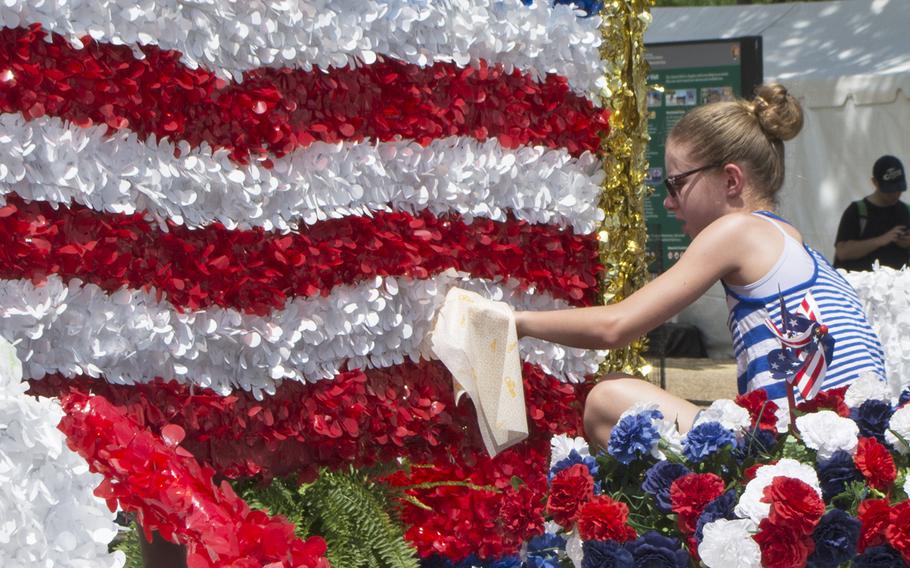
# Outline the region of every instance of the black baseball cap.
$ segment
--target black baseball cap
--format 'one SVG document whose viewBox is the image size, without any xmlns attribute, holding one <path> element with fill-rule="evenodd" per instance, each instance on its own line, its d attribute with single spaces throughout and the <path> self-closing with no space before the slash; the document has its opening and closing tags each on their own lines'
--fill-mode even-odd
<svg viewBox="0 0 910 568">
<path fill-rule="evenodd" d="M 907 189 L 907 185 L 903 165 L 899 159 L 890 155 L 886 155 L 879 158 L 875 163 L 873 167 L 873 177 L 877 183 L 880 191 L 884 193 L 891 193 L 902 192 Z"/>
</svg>

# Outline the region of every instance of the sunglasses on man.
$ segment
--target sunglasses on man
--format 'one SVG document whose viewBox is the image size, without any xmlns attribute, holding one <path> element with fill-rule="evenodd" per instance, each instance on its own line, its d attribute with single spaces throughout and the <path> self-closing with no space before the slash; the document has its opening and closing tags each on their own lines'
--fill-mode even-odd
<svg viewBox="0 0 910 568">
<path fill-rule="evenodd" d="M 675 200 L 678 199 L 680 191 L 685 184 L 685 178 L 699 172 L 709 169 L 723 166 L 725 163 L 714 163 L 668 177 L 665 179 L 664 183 L 670 196 Z"/>
</svg>

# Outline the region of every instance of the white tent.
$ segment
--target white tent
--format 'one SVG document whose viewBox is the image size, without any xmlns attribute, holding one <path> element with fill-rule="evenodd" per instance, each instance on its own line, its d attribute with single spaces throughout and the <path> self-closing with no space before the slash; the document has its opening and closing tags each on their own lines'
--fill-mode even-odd
<svg viewBox="0 0 910 568">
<path fill-rule="evenodd" d="M 910 0 L 843 0 L 839 1 L 720 7 L 656 8 L 644 40 L 651 43 L 762 36 L 764 80 L 784 83 L 804 103 L 805 128 L 797 138 L 787 143 L 787 176 L 780 200 L 780 213 L 799 227 L 808 243 L 832 259 L 835 234 L 841 213 L 849 203 L 871 192 L 871 170 L 874 160 L 884 154 L 895 154 L 910 168 Z M 726 309 L 722 291 L 719 286 L 681 315 L 679 320 L 696 324 L 705 335 L 712 355 L 730 354 L 730 339 L 725 327 Z"/>
</svg>

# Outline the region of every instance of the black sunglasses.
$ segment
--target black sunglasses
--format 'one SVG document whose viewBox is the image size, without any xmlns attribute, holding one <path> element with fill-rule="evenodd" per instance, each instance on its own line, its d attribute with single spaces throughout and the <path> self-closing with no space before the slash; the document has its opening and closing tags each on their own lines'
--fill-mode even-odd
<svg viewBox="0 0 910 568">
<path fill-rule="evenodd" d="M 721 162 L 707 165 L 672 176 L 667 177 L 664 182 L 669 194 L 672 198 L 677 199 L 679 195 L 679 191 L 684 184 L 685 178 L 693 174 L 709 169 L 723 166 L 725 164 Z"/>
</svg>

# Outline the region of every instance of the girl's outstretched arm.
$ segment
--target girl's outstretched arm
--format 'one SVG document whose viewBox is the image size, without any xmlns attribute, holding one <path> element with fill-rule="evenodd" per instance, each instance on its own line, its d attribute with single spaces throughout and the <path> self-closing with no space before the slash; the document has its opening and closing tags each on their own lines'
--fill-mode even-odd
<svg viewBox="0 0 910 568">
<path fill-rule="evenodd" d="M 699 233 L 675 265 L 624 300 L 612 305 L 537 312 L 515 312 L 519 336 L 531 336 L 567 346 L 591 349 L 606 349 L 622 347 L 669 319 L 702 295 L 711 285 L 741 266 L 748 254 L 749 233 L 743 230 L 743 224 L 751 222 L 740 214 L 733 214 L 721 217 Z"/>
</svg>

